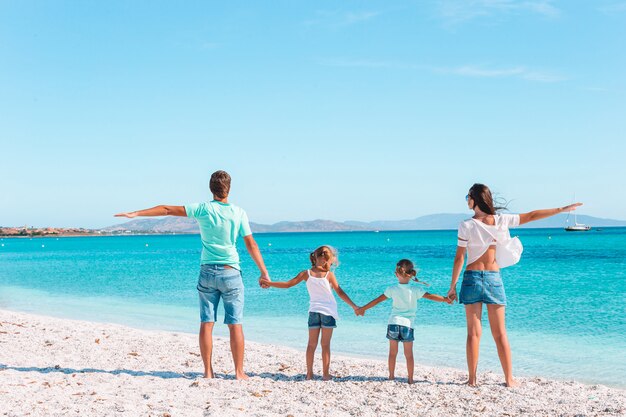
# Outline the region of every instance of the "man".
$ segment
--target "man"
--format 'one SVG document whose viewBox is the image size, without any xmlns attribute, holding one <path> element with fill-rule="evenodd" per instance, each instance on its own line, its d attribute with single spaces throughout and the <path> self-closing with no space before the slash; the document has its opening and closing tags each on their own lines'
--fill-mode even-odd
<svg viewBox="0 0 626 417">
<path fill-rule="evenodd" d="M 231 348 L 235 369 L 235 375 L 238 380 L 248 379 L 243 369 L 244 349 L 244 338 L 242 326 L 244 297 L 244 289 L 236 246 L 238 235 L 243 238 L 247 250 L 261 272 L 260 280 L 269 277 L 261 254 L 250 229 L 248 217 L 244 210 L 228 202 L 231 182 L 231 177 L 224 171 L 217 171 L 212 174 L 210 181 L 210 190 L 213 195 L 213 201 L 183 206 L 173 206 L 161 205 L 148 209 L 118 214 L 114 216 L 131 218 L 142 216 L 185 216 L 195 218 L 199 224 L 202 244 L 201 267 L 197 288 L 199 292 L 201 324 L 199 336 L 199 344 L 204 366 L 204 378 L 213 378 L 212 359 L 212 332 L 217 316 L 217 308 L 221 298 L 224 303 L 225 315 L 224 322 L 229 327 Z"/>
</svg>

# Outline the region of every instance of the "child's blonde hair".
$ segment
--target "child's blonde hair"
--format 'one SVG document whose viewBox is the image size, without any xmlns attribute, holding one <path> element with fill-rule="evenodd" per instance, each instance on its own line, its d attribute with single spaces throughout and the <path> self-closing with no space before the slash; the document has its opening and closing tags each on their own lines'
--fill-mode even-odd
<svg viewBox="0 0 626 417">
<path fill-rule="evenodd" d="M 327 263 L 332 259 L 331 266 L 335 265 L 335 267 L 339 265 L 338 254 L 337 250 L 333 247 L 328 245 L 322 245 L 310 253 L 310 259 L 312 267 L 316 266 L 316 262 L 318 257 L 323 257 Z"/>
</svg>

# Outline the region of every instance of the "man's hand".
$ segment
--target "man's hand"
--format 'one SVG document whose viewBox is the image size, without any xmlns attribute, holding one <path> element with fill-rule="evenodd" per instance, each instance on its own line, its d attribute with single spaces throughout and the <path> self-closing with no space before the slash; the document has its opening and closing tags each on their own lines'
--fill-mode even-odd
<svg viewBox="0 0 626 417">
<path fill-rule="evenodd" d="M 114 217 L 121 217 L 132 218 L 137 217 L 137 212 L 127 212 L 123 213 L 119 213 L 114 215 Z"/>
<path fill-rule="evenodd" d="M 269 282 L 270 284 L 271 280 L 269 276 L 265 274 L 262 274 L 259 279 L 259 284 L 261 287 L 262 288 L 266 289 L 270 287 Z"/>
</svg>

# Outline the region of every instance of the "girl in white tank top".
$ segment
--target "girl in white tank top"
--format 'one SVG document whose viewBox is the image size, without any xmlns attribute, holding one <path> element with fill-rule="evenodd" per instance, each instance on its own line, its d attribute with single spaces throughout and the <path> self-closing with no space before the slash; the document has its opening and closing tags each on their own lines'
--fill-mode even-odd
<svg viewBox="0 0 626 417">
<path fill-rule="evenodd" d="M 339 317 L 336 301 L 331 289 L 356 312 L 359 308 L 341 288 L 338 283 L 335 274 L 331 271 L 331 267 L 338 264 L 337 251 L 332 247 L 325 245 L 318 248 L 310 254 L 311 268 L 301 272 L 291 280 L 282 282 L 272 281 L 261 279 L 261 285 L 265 287 L 286 288 L 292 287 L 305 280 L 310 299 L 308 324 L 309 330 L 309 339 L 306 352 L 307 380 L 313 379 L 313 362 L 316 348 L 321 336 L 323 371 L 323 379 L 328 381 L 332 378 L 329 371 L 330 361 L 330 346 L 333 330 L 336 326 L 336 321 Z"/>
</svg>

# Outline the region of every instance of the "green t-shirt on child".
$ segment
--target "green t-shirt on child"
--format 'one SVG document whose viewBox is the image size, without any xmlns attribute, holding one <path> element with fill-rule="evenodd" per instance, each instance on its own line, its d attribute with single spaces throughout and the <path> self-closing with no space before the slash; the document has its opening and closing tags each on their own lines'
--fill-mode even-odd
<svg viewBox="0 0 626 417">
<path fill-rule="evenodd" d="M 244 237 L 252 234 L 246 212 L 241 208 L 232 204 L 214 201 L 185 205 L 186 215 L 197 220 L 200 230 L 202 245 L 201 264 L 215 264 L 228 265 L 240 270 L 239 257 L 236 247 L 236 241 L 239 236 Z"/>
<path fill-rule="evenodd" d="M 413 328 L 413 325 L 417 310 L 417 302 L 426 293 L 422 288 L 409 284 L 401 284 L 397 284 L 389 287 L 384 292 L 385 296 L 392 299 L 392 309 L 388 324 L 394 324 Z"/>
</svg>

